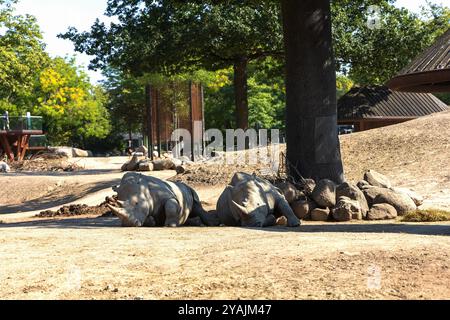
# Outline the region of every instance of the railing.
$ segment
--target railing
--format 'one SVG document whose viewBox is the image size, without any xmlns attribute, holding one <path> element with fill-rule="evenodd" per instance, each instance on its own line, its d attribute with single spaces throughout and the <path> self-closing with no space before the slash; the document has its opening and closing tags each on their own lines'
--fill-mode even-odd
<svg viewBox="0 0 450 320">
<path fill-rule="evenodd" d="M 24 116 L 20 117 L 11 117 L 2 115 L 0 118 L 0 131 L 7 131 L 5 132 L 12 131 L 20 132 L 27 131 L 42 131 L 43 127 L 43 118 L 34 116 L 28 117 Z"/>
</svg>

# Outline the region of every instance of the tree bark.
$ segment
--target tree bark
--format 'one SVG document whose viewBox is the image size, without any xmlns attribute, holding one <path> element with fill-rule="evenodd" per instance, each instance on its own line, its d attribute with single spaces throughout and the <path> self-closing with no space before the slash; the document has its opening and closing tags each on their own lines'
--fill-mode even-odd
<svg viewBox="0 0 450 320">
<path fill-rule="evenodd" d="M 337 115 L 336 78 L 334 55 L 332 41 L 331 9 L 329 0 L 304 0 L 300 1 L 282 0 L 282 5 L 286 54 L 287 124 L 287 156 L 290 163 L 295 166 L 303 177 L 318 180 L 327 178 L 341 184 L 344 180 L 344 176 L 338 134 Z"/>
<path fill-rule="evenodd" d="M 247 130 L 249 127 L 249 120 L 248 97 L 248 76 L 247 71 L 248 59 L 245 57 L 240 57 L 235 61 L 234 66 L 234 87 L 235 93 L 236 115 L 236 120 L 237 128 Z"/>
</svg>

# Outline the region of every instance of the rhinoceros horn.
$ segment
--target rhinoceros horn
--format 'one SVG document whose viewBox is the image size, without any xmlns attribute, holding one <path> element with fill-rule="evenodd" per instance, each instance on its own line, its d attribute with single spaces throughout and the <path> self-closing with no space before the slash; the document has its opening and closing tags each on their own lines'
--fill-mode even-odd
<svg viewBox="0 0 450 320">
<path fill-rule="evenodd" d="M 113 206 L 109 204 L 107 205 L 109 208 L 117 217 L 119 217 L 121 219 L 125 219 L 125 220 L 129 219 L 129 215 L 128 214 L 124 208 L 120 208 Z"/>
<path fill-rule="evenodd" d="M 244 206 L 240 205 L 236 202 L 232 200 L 232 204 L 233 206 L 238 212 L 241 217 L 244 217 L 248 216 L 249 212 L 248 211 Z"/>
</svg>

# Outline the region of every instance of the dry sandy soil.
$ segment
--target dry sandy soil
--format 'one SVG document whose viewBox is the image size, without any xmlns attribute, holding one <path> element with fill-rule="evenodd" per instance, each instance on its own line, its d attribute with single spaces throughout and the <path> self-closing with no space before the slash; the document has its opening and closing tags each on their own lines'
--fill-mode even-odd
<svg viewBox="0 0 450 320">
<path fill-rule="evenodd" d="M 128 229 L 119 227 L 118 219 L 89 216 L 78 218 L 37 219 L 32 217 L 43 210 L 52 209 L 70 203 L 96 205 L 112 194 L 111 187 L 119 182 L 122 175 L 118 169 L 126 158 L 74 160 L 86 170 L 74 172 L 20 173 L 0 175 L 0 226 L 0 299 L 228 299 L 450 299 L 450 223 L 426 224 L 405 224 L 399 221 L 375 223 L 324 224 L 307 222 L 299 229 L 276 228 L 264 230 L 232 228 Z M 374 169 L 386 174 L 398 185 L 412 188 L 425 196 L 429 207 L 450 208 L 450 112 L 403 124 L 342 137 L 342 146 L 348 179 L 359 180 L 366 169 Z M 231 172 L 229 168 L 222 168 L 210 183 L 197 184 L 196 188 L 206 208 L 212 209 Z M 157 177 L 165 179 L 173 177 L 175 172 L 156 172 Z M 189 174 L 178 178 L 187 179 Z"/>
</svg>

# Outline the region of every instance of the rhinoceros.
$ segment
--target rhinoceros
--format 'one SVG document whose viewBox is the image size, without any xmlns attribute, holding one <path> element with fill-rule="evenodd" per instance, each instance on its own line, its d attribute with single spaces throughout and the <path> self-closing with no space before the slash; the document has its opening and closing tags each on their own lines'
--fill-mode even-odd
<svg viewBox="0 0 450 320">
<path fill-rule="evenodd" d="M 292 209 L 280 190 L 267 181 L 255 176 L 243 173 L 238 173 L 234 175 L 231 183 L 224 191 L 219 199 L 216 212 L 221 224 L 228 226 L 257 227 L 267 227 L 274 226 L 278 217 L 282 216 L 287 217 L 288 227 L 296 227 L 300 225 L 300 221 L 295 215 Z"/>
<path fill-rule="evenodd" d="M 115 215 L 119 217 L 124 227 L 176 227 L 184 225 L 191 219 L 200 219 L 203 224 L 208 225 L 217 225 L 217 222 L 211 222 L 211 219 L 203 208 L 196 192 L 191 188 L 183 183 L 164 181 L 154 177 L 150 177 L 137 173 L 132 172 L 125 174 L 119 186 L 112 188 L 118 195 L 116 205 L 109 203 L 108 206 Z"/>
</svg>

